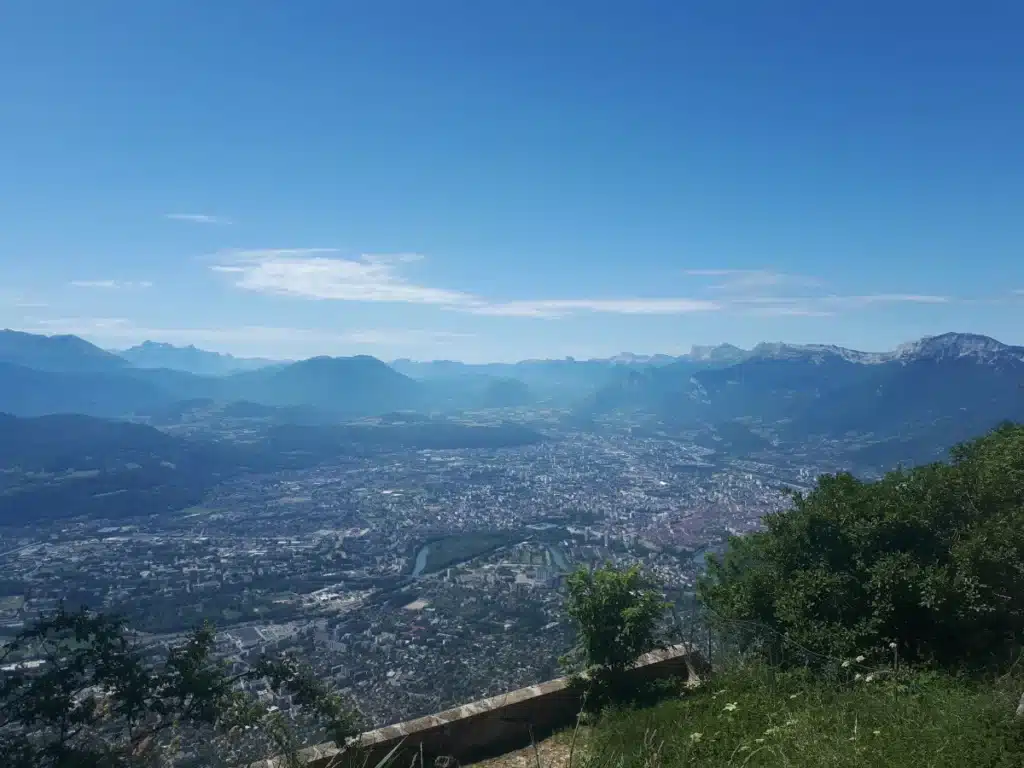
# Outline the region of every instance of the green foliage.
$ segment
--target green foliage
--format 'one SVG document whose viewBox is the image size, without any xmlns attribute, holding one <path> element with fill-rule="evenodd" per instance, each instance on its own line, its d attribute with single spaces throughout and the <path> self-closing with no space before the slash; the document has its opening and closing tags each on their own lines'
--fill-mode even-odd
<svg viewBox="0 0 1024 768">
<path fill-rule="evenodd" d="M 910 661 L 948 666 L 983 665 L 1008 658 L 1024 638 L 1024 426 L 1004 425 L 979 439 L 953 448 L 952 461 L 892 472 L 877 482 L 862 482 L 847 473 L 821 477 L 816 488 L 805 496 L 796 493 L 792 509 L 765 518 L 765 531 L 732 540 L 723 558 L 709 558 L 709 573 L 699 586 L 699 597 L 723 627 L 758 627 L 747 634 L 748 644 L 772 650 L 761 629 L 773 630 L 776 643 L 788 642 L 832 657 L 846 657 L 893 642 Z"/>
<path fill-rule="evenodd" d="M 356 714 L 338 697 L 330 693 L 292 658 L 263 659 L 247 672 L 233 675 L 212 658 L 214 631 L 209 624 L 194 631 L 159 663 L 149 663 L 143 649 L 134 644 L 118 617 L 61 611 L 24 631 L 5 649 L 3 658 L 28 651 L 43 663 L 38 666 L 15 665 L 0 674 L 0 765 L 11 768 L 70 768 L 148 765 L 171 761 L 186 736 L 195 745 L 214 735 L 259 732 L 269 749 L 292 756 L 298 743 L 285 719 L 239 689 L 243 680 L 264 680 L 273 692 L 292 695 L 294 702 L 323 723 L 331 737 L 340 743 L 356 732 Z"/>
<path fill-rule="evenodd" d="M 595 685 L 593 704 L 606 698 L 619 698 L 625 694 L 622 684 L 625 672 L 640 655 L 659 646 L 658 628 L 667 606 L 636 566 L 624 571 L 608 565 L 591 572 L 581 568 L 568 576 L 568 613 L 578 627 L 578 641 L 566 661 L 584 667 Z"/>
<path fill-rule="evenodd" d="M 654 708 L 608 711 L 588 733 L 583 768 L 703 768 L 707 766 L 787 766 L 791 768 L 917 768 L 921 766 L 970 766 L 974 768 L 1008 768 L 1020 766 L 1024 750 L 1024 723 L 1013 715 L 1022 680 L 1018 677 L 977 683 L 943 673 L 909 673 L 868 680 L 864 677 L 831 684 L 803 669 L 783 671 L 763 663 L 726 668 L 705 685 Z"/>
</svg>

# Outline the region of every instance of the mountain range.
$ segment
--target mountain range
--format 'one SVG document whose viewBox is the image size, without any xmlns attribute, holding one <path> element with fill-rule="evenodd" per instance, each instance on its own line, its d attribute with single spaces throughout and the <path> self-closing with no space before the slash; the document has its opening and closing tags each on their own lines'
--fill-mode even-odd
<svg viewBox="0 0 1024 768">
<path fill-rule="evenodd" d="M 586 418 L 619 411 L 644 411 L 678 427 L 739 421 L 770 427 L 777 436 L 797 441 L 809 435 L 840 437 L 851 431 L 897 442 L 907 435 L 971 436 L 1003 419 L 1024 419 L 1024 349 L 976 334 L 948 333 L 904 344 L 886 353 L 864 352 L 836 346 L 763 343 L 747 350 L 728 344 L 694 348 L 687 355 L 621 355 L 604 359 L 576 360 L 572 358 L 473 365 L 454 361 L 397 360 L 390 365 L 370 356 L 317 357 L 288 364 L 248 359 L 254 370 L 230 371 L 244 360 L 196 349 L 146 343 L 117 356 L 74 336 L 44 336 L 0 330 L 0 411 L 26 417 L 65 412 L 118 418 L 176 408 L 181 400 L 199 400 L 321 412 L 333 420 L 399 411 L 447 411 L 494 407 L 518 407 L 541 403 L 569 406 Z M 200 362 L 215 373 L 198 374 Z M 162 360 L 173 367 L 151 367 Z"/>
<path fill-rule="evenodd" d="M 181 347 L 159 342 L 145 341 L 140 344 L 123 350 L 113 350 L 112 352 L 137 368 L 162 368 L 178 370 L 198 375 L 213 376 L 221 376 L 239 372 L 255 370 L 284 362 L 261 358 L 241 358 L 228 354 L 213 352 L 197 348 L 193 345 Z"/>
<path fill-rule="evenodd" d="M 982 335 L 948 333 L 905 344 L 888 353 L 868 353 L 827 345 L 761 344 L 732 365 L 696 367 L 691 360 L 631 372 L 627 377 L 598 391 L 582 408 L 591 413 L 631 410 L 655 413 L 667 421 L 681 425 L 736 423 L 769 428 L 778 439 L 803 443 L 810 435 L 839 439 L 855 434 L 871 436 L 876 442 L 872 456 L 881 457 L 876 463 L 915 462 L 940 457 L 950 445 L 974 436 L 1005 420 L 1024 421 L 1024 347 L 1009 346 Z"/>
</svg>

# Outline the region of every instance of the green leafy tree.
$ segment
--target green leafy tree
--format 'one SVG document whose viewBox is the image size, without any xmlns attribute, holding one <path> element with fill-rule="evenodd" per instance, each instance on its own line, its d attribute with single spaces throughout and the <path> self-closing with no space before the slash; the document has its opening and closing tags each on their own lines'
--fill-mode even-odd
<svg viewBox="0 0 1024 768">
<path fill-rule="evenodd" d="M 274 693 L 292 695 L 292 701 L 321 723 L 328 736 L 340 743 L 356 732 L 357 716 L 354 709 L 319 683 L 293 657 L 265 658 L 246 671 L 234 675 L 212 657 L 215 632 L 206 624 L 154 663 L 135 642 L 117 617 L 61 610 L 24 631 L 6 647 L 0 660 L 28 656 L 41 663 L 6 663 L 0 675 L 0 764 L 8 768 L 118 768 L 125 766 L 170 764 L 212 739 L 220 739 L 221 756 L 249 754 L 241 743 L 248 737 L 248 747 L 293 758 L 300 742 L 286 718 L 241 689 L 244 681 L 259 681 Z"/>
<path fill-rule="evenodd" d="M 1024 427 L 1005 424 L 981 438 L 952 449 L 951 461 L 891 472 L 877 482 L 863 482 L 848 474 L 824 475 L 810 494 L 794 494 L 792 509 L 765 517 L 765 530 L 732 540 L 723 558 L 709 558 L 708 575 L 699 584 L 698 596 L 721 626 L 736 630 L 747 647 L 793 644 L 833 657 L 847 657 L 894 642 L 905 659 L 944 666 L 984 665 L 1011 655 L 1024 636 Z"/>
<path fill-rule="evenodd" d="M 568 599 L 567 612 L 577 625 L 578 632 L 576 645 L 565 660 L 568 665 L 583 669 L 611 698 L 625 694 L 625 673 L 639 656 L 659 646 L 658 630 L 668 605 L 636 566 L 623 571 L 607 565 L 592 571 L 580 568 L 568 576 Z"/>
</svg>

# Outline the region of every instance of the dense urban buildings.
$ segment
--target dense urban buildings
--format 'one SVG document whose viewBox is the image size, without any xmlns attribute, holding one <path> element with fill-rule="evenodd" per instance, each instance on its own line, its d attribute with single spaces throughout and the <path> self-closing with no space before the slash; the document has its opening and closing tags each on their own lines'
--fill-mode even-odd
<svg viewBox="0 0 1024 768">
<path fill-rule="evenodd" d="M 218 626 L 219 653 L 241 671 L 264 651 L 294 651 L 314 665 L 321 676 L 351 694 L 371 721 L 380 725 L 552 677 L 572 639 L 562 611 L 564 574 L 579 564 L 641 562 L 680 603 L 691 589 L 706 552 L 723 544 L 729 534 L 753 530 L 762 516 L 787 504 L 782 488 L 804 487 L 829 464 L 781 454 L 739 460 L 685 439 L 635 435 L 635 427 L 611 419 L 597 430 L 558 429 L 535 413 L 517 416 L 547 425 L 543 442 L 513 448 L 391 451 L 367 457 L 338 459 L 307 469 L 241 477 L 220 484 L 198 505 L 176 513 L 117 519 L 59 520 L 6 530 L 0 560 L 0 629 L 11 634 L 61 602 L 121 613 L 156 652 L 205 619 Z"/>
</svg>

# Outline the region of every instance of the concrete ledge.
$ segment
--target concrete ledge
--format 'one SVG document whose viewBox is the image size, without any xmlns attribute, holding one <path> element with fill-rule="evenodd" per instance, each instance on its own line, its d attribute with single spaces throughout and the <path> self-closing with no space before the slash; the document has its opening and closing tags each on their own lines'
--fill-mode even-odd
<svg viewBox="0 0 1024 768">
<path fill-rule="evenodd" d="M 529 745 L 531 731 L 538 740 L 556 730 L 573 725 L 582 703 L 580 691 L 571 686 L 568 676 L 467 704 L 438 713 L 364 733 L 343 751 L 333 744 L 324 744 L 304 750 L 300 757 L 308 768 L 333 768 L 350 765 L 373 768 L 397 746 L 396 757 L 422 752 L 425 757 L 451 756 L 464 763 L 502 754 Z M 648 653 L 638 659 L 628 676 L 638 682 L 680 677 L 690 685 L 699 684 L 708 667 L 700 652 L 684 643 Z M 284 768 L 284 760 L 272 759 L 255 764 L 252 768 Z"/>
</svg>

